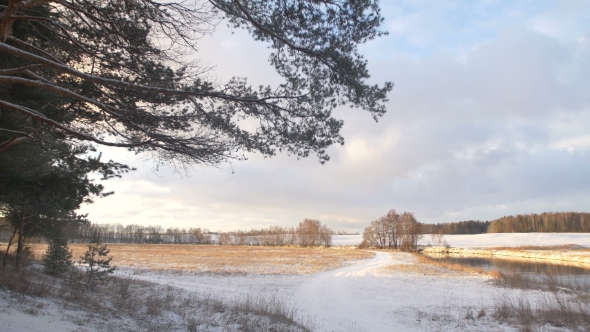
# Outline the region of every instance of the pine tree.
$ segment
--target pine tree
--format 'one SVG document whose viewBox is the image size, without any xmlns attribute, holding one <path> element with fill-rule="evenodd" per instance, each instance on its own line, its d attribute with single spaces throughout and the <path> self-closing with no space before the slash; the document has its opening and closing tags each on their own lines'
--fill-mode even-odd
<svg viewBox="0 0 590 332">
<path fill-rule="evenodd" d="M 81 258 L 80 264 L 87 264 L 86 277 L 87 275 L 87 284 L 89 288 L 95 280 L 104 280 L 108 279 L 109 274 L 112 274 L 116 268 L 115 266 L 110 266 L 110 263 L 114 257 L 107 257 L 110 252 L 106 245 L 102 244 L 102 240 L 99 234 L 95 232 L 92 237 L 91 241 L 88 245 L 88 249 Z"/>
<path fill-rule="evenodd" d="M 67 240 L 60 231 L 56 231 L 49 237 L 49 245 L 45 255 L 42 258 L 43 263 L 47 272 L 53 275 L 61 275 L 67 273 L 70 269 L 73 263 L 72 258 L 72 253 L 67 244 Z"/>
<path fill-rule="evenodd" d="M 104 1 L 88 0 L 39 1 L 17 0 L 0 0 L 0 105 L 3 113 L 18 117 L 19 122 L 11 127 L 2 127 L 8 137 L 0 139 L 0 150 L 32 140 L 43 142 L 63 141 L 125 148 L 148 155 L 161 163 L 213 165 L 236 159 L 244 159 L 243 152 L 257 152 L 269 157 L 282 150 L 302 158 L 316 153 L 321 163 L 328 160 L 327 147 L 345 142 L 340 133 L 343 123 L 331 113 L 344 104 L 367 111 L 377 120 L 384 114 L 388 94 L 394 84 L 370 85 L 367 62 L 360 53 L 359 46 L 387 33 L 378 29 L 383 21 L 377 0 L 341 1 L 259 0 L 162 1 L 150 0 Z M 245 77 L 234 77 L 224 82 L 216 79 L 213 70 L 195 59 L 201 38 L 212 33 L 221 21 L 235 29 L 245 29 L 255 40 L 268 46 L 270 50 L 269 62 L 282 79 L 278 85 L 250 85 Z M 46 104 L 22 91 L 32 91 L 52 100 Z"/>
</svg>

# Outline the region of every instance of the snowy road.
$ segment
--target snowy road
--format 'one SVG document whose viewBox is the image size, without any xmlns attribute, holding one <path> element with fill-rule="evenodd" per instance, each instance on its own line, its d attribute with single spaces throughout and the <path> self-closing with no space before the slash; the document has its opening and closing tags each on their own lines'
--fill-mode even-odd
<svg viewBox="0 0 590 332">
<path fill-rule="evenodd" d="M 297 300 L 311 317 L 315 317 L 321 328 L 330 331 L 353 331 L 357 330 L 372 331 L 391 331 L 395 326 L 389 323 L 379 320 L 380 310 L 373 305 L 362 305 L 363 299 L 358 297 L 357 293 L 359 286 L 359 277 L 365 277 L 378 274 L 379 269 L 392 264 L 392 260 L 389 254 L 381 252 L 376 252 L 376 256 L 372 259 L 364 260 L 352 265 L 311 276 L 298 290 L 296 294 Z"/>
<path fill-rule="evenodd" d="M 319 274 L 309 276 L 295 291 L 294 297 L 300 308 L 300 312 L 305 317 L 312 317 L 317 325 L 315 331 L 345 332 L 436 331 L 513 331 L 510 326 L 493 324 L 489 319 L 473 320 L 464 318 L 467 312 L 476 311 L 483 307 L 489 307 L 494 296 L 501 296 L 497 289 L 487 283 L 484 277 L 477 276 L 469 277 L 445 272 L 432 267 L 427 270 L 412 270 L 416 266 L 416 259 L 408 253 L 395 253 L 377 252 L 374 258 L 360 261 L 355 264 Z"/>
</svg>

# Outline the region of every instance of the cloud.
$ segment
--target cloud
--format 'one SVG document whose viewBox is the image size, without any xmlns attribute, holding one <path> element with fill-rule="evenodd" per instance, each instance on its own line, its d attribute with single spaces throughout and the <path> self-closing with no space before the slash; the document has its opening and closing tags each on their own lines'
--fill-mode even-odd
<svg viewBox="0 0 590 332">
<path fill-rule="evenodd" d="M 561 140 L 551 144 L 552 148 L 560 149 L 564 149 L 571 152 L 578 150 L 585 150 L 590 149 L 590 135 L 581 135 L 583 136 L 578 136 L 567 139 Z"/>
<path fill-rule="evenodd" d="M 416 2 L 397 5 L 385 4 L 384 11 L 391 36 L 363 48 L 371 66 L 372 82 L 395 81 L 387 113 L 377 124 L 366 112 L 345 108 L 339 109 L 335 115 L 344 120 L 345 145 L 330 147 L 331 161 L 322 166 L 313 158 L 302 160 L 282 155 L 270 159 L 249 154 L 249 160 L 215 169 L 196 167 L 187 174 L 175 174 L 171 168 L 163 168 L 157 173 L 152 172 L 149 162 L 143 162 L 134 156 L 106 149 L 105 156 L 137 166 L 139 171 L 104 184 L 118 193 L 85 208 L 93 221 L 104 222 L 139 223 L 222 229 L 265 227 L 271 224 L 293 226 L 305 218 L 318 218 L 334 229 L 361 230 L 371 221 L 393 208 L 413 212 L 420 221 L 437 222 L 471 219 L 493 219 L 507 214 L 564 210 L 585 211 L 590 201 L 590 176 L 585 167 L 590 161 L 590 47 L 587 24 L 582 22 L 575 3 L 569 9 L 551 2 L 480 2 L 463 9 L 453 2 Z M 252 43 L 247 35 L 239 31 L 233 35 L 223 28 L 201 46 L 201 56 L 210 60 L 221 81 L 235 75 L 250 77 L 253 84 L 281 82 L 266 62 L 269 52 L 264 45 Z M 551 18 L 556 27 L 541 28 Z M 575 23 L 565 22 L 570 16 Z"/>
</svg>

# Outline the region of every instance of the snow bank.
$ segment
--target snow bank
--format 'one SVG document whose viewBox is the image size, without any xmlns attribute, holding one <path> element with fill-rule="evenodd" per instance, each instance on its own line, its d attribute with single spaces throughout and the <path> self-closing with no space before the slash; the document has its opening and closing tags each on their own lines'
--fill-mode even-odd
<svg viewBox="0 0 590 332">
<path fill-rule="evenodd" d="M 488 233 L 484 234 L 466 235 L 444 235 L 443 238 L 450 246 L 455 247 L 471 248 L 476 247 L 505 247 L 528 246 L 551 246 L 572 244 L 590 248 L 590 233 Z M 334 235 L 331 242 L 336 246 L 359 245 L 362 241 L 362 235 Z M 429 234 L 423 236 L 419 243 L 421 245 L 430 245 L 435 243 Z"/>
<path fill-rule="evenodd" d="M 554 246 L 571 244 L 586 247 L 590 247 L 590 233 L 485 233 L 487 234 L 463 235 L 444 235 L 443 239 L 452 247 L 471 248 L 494 247 L 540 246 Z M 434 244 L 431 235 L 424 235 L 419 244 L 424 245 Z"/>
</svg>

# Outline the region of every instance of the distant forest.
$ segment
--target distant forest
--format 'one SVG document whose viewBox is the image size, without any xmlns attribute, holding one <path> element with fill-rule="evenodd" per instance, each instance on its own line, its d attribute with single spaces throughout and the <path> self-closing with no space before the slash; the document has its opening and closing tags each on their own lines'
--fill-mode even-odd
<svg viewBox="0 0 590 332">
<path fill-rule="evenodd" d="M 422 224 L 422 230 L 424 234 L 479 234 L 487 232 L 491 222 L 489 221 L 478 221 L 471 220 L 467 221 L 463 221 L 446 223 L 430 224 Z"/>
<path fill-rule="evenodd" d="M 590 213 L 572 212 L 546 212 L 539 214 L 521 214 L 514 216 L 506 216 L 490 221 L 475 221 L 473 220 L 447 223 L 429 224 L 422 224 L 422 232 L 425 234 L 470 234 L 493 233 L 516 233 L 539 232 L 590 232 Z"/>
<path fill-rule="evenodd" d="M 506 216 L 492 221 L 488 229 L 488 233 L 501 233 L 524 232 L 590 232 L 590 213 L 566 212 L 547 212 L 540 214 L 528 214 L 512 216 Z"/>
</svg>

